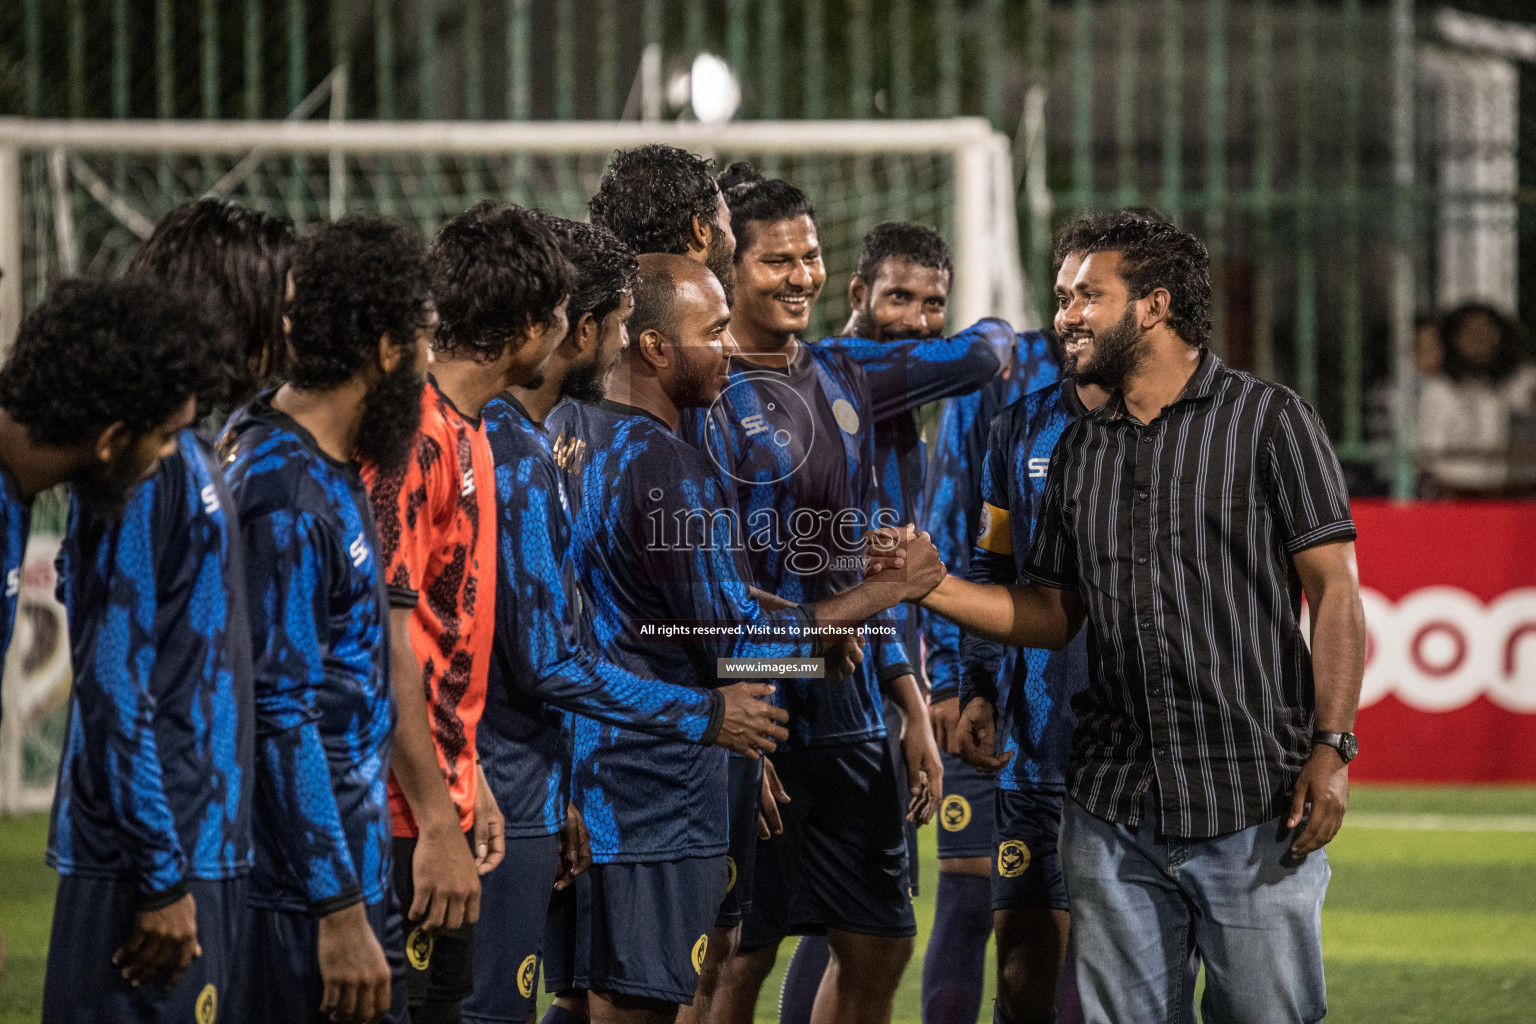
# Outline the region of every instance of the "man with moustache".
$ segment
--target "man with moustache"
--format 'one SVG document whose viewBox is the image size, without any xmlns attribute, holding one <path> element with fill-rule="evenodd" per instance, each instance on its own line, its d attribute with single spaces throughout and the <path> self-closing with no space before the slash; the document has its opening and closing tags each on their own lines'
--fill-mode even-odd
<svg viewBox="0 0 1536 1024">
<path fill-rule="evenodd" d="M 574 330 L 568 328 L 565 303 L 560 304 L 560 340 L 544 368 L 487 403 L 484 410 L 495 467 L 498 524 L 497 627 L 486 708 L 478 743 L 486 775 L 505 813 L 508 835 L 524 847 L 516 856 L 519 888 L 506 890 L 492 882 L 483 895 L 485 915 L 496 922 L 496 938 L 518 963 L 512 976 L 488 977 L 477 968 L 476 992 L 466 1008 L 467 1019 L 510 1020 L 528 1012 L 550 889 L 567 885 L 585 866 L 579 836 L 561 856 L 561 832 L 580 817 L 568 813 L 571 713 L 686 744 L 721 747 L 755 755 L 784 737 L 784 713 L 764 700 L 773 687 L 746 683 L 713 690 L 681 685 L 634 672 L 595 653 L 571 560 L 568 502 L 545 422 L 560 397 L 560 384 L 596 378 L 596 371 L 568 378 L 569 365 L 608 362 L 624 337 L 621 308 L 633 257 L 602 228 L 574 226 L 563 231 L 567 238 L 566 293 L 578 296 Z"/>
<path fill-rule="evenodd" d="M 1068 892 L 1085 1020 L 1092 1022 L 1194 1018 L 1187 974 L 1188 942 L 1206 966 L 1205 1016 L 1244 1021 L 1318 1021 L 1326 1013 L 1319 917 L 1329 873 L 1323 850 L 1343 819 L 1365 642 L 1348 502 L 1341 471 L 1316 413 L 1291 391 L 1227 368 L 1209 351 L 1209 255 L 1198 239 L 1167 224 L 1130 218 L 1089 242 L 1063 326 L 1086 341 L 1077 379 L 1110 392 L 1107 402 L 1067 426 L 1052 457 L 1025 571 L 1030 585 L 984 586 L 948 577 L 922 604 L 979 635 L 1006 643 L 1061 649 L 1089 622 L 1090 683 L 1078 696 L 1059 849 Z M 989 710 L 964 712 L 961 729 L 984 737 Z M 1302 597 L 1311 609 L 1311 648 L 1301 634 Z"/>
<path fill-rule="evenodd" d="M 943 775 L 921 695 L 899 636 L 893 634 L 872 641 L 872 659 L 839 684 L 812 680 L 786 682 L 781 699 L 791 712 L 792 739 L 774 763 L 791 800 L 784 812 L 784 835 L 760 845 L 751 912 L 743 925 L 742 951 L 727 964 L 714 1014 L 723 1021 L 749 1020 L 781 939 L 788 934 L 827 929 L 833 955 L 817 1010 L 841 1021 L 888 1020 L 896 985 L 911 953 L 915 924 L 907 889 L 903 802 L 915 822 L 931 819 Z M 894 512 L 882 512 L 875 483 L 869 383 L 855 360 L 831 347 L 801 344 L 799 337 L 826 276 L 810 200 L 787 182 L 765 179 L 739 164 L 721 178 L 737 240 L 732 331 L 741 354 L 731 360 L 731 384 L 709 413 L 684 413 L 684 434 L 712 458 L 746 530 L 755 537 L 749 558 L 757 585 L 791 602 L 817 601 L 856 581 L 859 536 L 870 523 L 899 521 Z M 899 792 L 882 713 L 882 688 L 902 706 L 907 726 L 902 745 L 912 779 L 906 799 Z"/>
<path fill-rule="evenodd" d="M 54 800 L 48 858 L 62 875 L 44 1003 L 43 1019 L 180 1020 L 238 1005 L 246 951 L 246 884 L 251 865 L 254 710 L 242 550 L 231 498 L 211 446 L 196 428 L 178 431 L 175 449 L 134 492 L 121 513 L 105 514 L 76 498 L 59 559 L 63 598 L 69 613 L 74 699 Z M 173 288 L 217 323 L 184 339 L 200 347 L 208 368 L 199 396 L 199 408 L 219 410 L 250 398 L 285 342 L 281 323 L 284 286 L 296 239 L 291 222 L 222 200 L 203 199 L 167 213 L 134 257 L 125 276 L 132 282 Z M 153 975 L 155 957 L 190 947 L 201 953 L 172 988 Z"/>
<path fill-rule="evenodd" d="M 707 457 L 675 435 L 681 410 L 711 405 L 726 382 L 730 312 L 723 289 L 710 270 L 680 255 L 642 255 L 630 343 L 608 380 L 608 391 L 564 389 L 572 398 L 551 416 L 571 498 L 577 569 L 585 591 L 605 598 L 593 602 L 594 632 L 604 651 L 638 672 L 711 684 L 718 677 L 717 658 L 813 658 L 822 652 L 821 626 L 863 620 L 899 599 L 900 590 L 860 584 L 814 605 L 761 604 L 745 580 L 742 535 Z M 721 898 L 730 882 L 725 754 L 578 719 L 574 789 L 592 827 L 594 868 L 557 900 L 551 916 L 549 976 L 562 1008 L 601 1021 L 671 1020 L 694 997 Z M 727 630 L 712 639 L 656 641 L 645 635 L 646 620 Z M 918 589 L 938 570 L 929 548 L 927 577 L 910 561 L 904 586 Z"/>
<path fill-rule="evenodd" d="M 360 215 L 321 226 L 303 240 L 292 264 L 288 381 L 234 413 L 219 443 L 246 546 L 247 599 L 255 668 L 257 794 L 254 821 L 256 856 L 250 889 L 253 914 L 249 1012 L 250 1019 L 368 1021 L 405 1018 L 404 953 L 398 904 L 394 900 L 387 782 L 395 709 L 391 685 L 387 589 L 375 525 L 357 460 L 393 467 L 409 456 L 419 420 L 427 347 L 434 324 L 423 246 L 403 225 Z"/>
</svg>

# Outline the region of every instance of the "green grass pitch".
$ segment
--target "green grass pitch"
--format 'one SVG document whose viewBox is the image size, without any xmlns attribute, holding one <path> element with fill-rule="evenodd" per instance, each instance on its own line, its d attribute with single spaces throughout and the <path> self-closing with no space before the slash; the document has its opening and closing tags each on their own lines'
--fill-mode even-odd
<svg viewBox="0 0 1536 1024">
<path fill-rule="evenodd" d="M 1536 1019 L 1536 788 L 1434 789 L 1357 786 L 1345 830 L 1328 850 L 1334 873 L 1324 913 L 1324 946 L 1331 1018 L 1349 1024 L 1527 1024 Z M 44 816 L 0 820 L 0 924 L 5 938 L 6 968 L 0 983 L 0 1024 L 20 1024 L 38 1019 L 55 876 L 42 862 L 47 820 Z M 926 941 L 935 886 L 934 833 L 924 829 L 922 893 L 917 902 L 920 953 Z M 920 1021 L 920 957 L 914 957 L 896 1000 L 896 1020 L 902 1024 Z M 774 1022 L 779 981 L 791 948 L 787 943 L 760 1003 L 759 1022 Z M 982 1019 L 990 1022 L 991 968 Z"/>
</svg>

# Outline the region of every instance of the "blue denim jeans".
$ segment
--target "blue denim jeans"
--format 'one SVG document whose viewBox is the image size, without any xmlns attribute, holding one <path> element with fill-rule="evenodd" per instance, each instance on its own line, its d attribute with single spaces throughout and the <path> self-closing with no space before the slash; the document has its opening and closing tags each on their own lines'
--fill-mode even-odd
<svg viewBox="0 0 1536 1024">
<path fill-rule="evenodd" d="M 1155 803 L 1145 802 L 1141 824 L 1135 829 L 1101 820 L 1068 798 L 1060 840 L 1060 853 L 1070 901 L 1079 986 L 1086 1024 L 1193 1024 L 1195 967 L 1206 964 L 1206 984 L 1201 1007 L 1205 1024 L 1291 1024 L 1320 1021 L 1327 1012 L 1321 948 L 1321 910 L 1330 874 L 1324 849 L 1296 862 L 1287 854 L 1293 833 L 1281 818 L 1232 834 L 1204 840 L 1171 839 L 1157 834 Z"/>
</svg>

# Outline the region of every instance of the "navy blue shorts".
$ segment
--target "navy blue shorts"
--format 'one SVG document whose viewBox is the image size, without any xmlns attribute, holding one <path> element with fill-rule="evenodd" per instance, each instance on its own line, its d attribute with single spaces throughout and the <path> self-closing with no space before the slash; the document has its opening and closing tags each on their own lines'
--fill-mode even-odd
<svg viewBox="0 0 1536 1024">
<path fill-rule="evenodd" d="M 407 919 L 405 940 L 408 998 L 413 1011 L 426 1004 L 457 1004 L 472 992 L 473 925 L 468 925 L 452 931 L 425 932 Z M 407 914 L 414 899 L 413 859 L 418 839 L 413 837 L 395 837 L 393 843 L 395 896 L 403 914 Z M 472 830 L 464 835 L 472 850 L 474 841 Z"/>
<path fill-rule="evenodd" d="M 310 913 L 253 907 L 250 911 L 251 929 L 249 967 L 249 1011 L 244 1020 L 329 1023 L 329 1018 L 321 1016 L 319 1009 L 324 987 L 318 961 L 318 918 Z M 405 979 L 405 953 L 400 911 L 391 896 L 365 908 L 369 925 L 382 947 L 392 973 L 391 1007 L 384 1020 L 396 1024 L 410 1020 Z"/>
<path fill-rule="evenodd" d="M 944 795 L 936 818 L 938 859 L 990 858 L 994 848 L 994 794 L 996 780 L 972 767 L 959 758 L 942 752 Z"/>
<path fill-rule="evenodd" d="M 781 780 L 792 801 L 784 809 L 784 834 L 759 844 L 754 884 L 754 907 L 743 924 L 742 949 L 749 950 L 775 945 L 787 934 L 823 934 L 828 926 L 855 934 L 907 938 L 917 932 L 908 883 L 908 861 L 904 821 L 907 795 L 898 788 L 892 756 L 885 738 L 794 751 L 772 755 Z"/>
<path fill-rule="evenodd" d="M 558 879 L 560 841 L 559 834 L 506 839 L 504 860 L 481 879 L 480 919 L 474 929 L 473 991 L 462 1003 L 463 1021 L 479 1024 L 524 1024 L 535 1008 L 537 979 L 545 925 L 554 883 Z"/>
<path fill-rule="evenodd" d="M 998 788 L 995 803 L 997 846 L 990 873 L 993 910 L 1032 909 L 1068 910 L 1067 895 L 1058 848 L 1064 801 L 1064 795 L 1034 791 L 1012 791 Z"/>
<path fill-rule="evenodd" d="M 59 878 L 45 977 L 42 1018 L 45 1022 L 197 1022 L 238 1018 L 245 980 L 246 898 L 247 884 L 244 878 L 216 881 L 190 880 L 187 888 L 194 898 L 201 956 L 193 961 L 174 990 L 151 982 L 136 989 L 122 978 L 110 958 L 129 938 L 141 895 L 136 880 L 65 875 Z"/>
<path fill-rule="evenodd" d="M 546 937 L 545 971 L 546 987 L 552 993 L 575 990 L 620 994 L 691 1006 L 713 926 L 727 883 L 728 868 L 723 857 L 713 856 L 665 862 L 596 864 L 552 900 Z"/>
<path fill-rule="evenodd" d="M 906 763 L 900 742 L 903 726 L 902 714 L 893 700 L 885 699 L 883 706 L 883 718 L 887 733 L 886 740 L 891 755 L 898 792 L 901 802 L 907 857 L 907 873 L 906 884 L 909 897 L 915 897 L 919 894 L 920 878 L 920 869 L 917 826 L 904 820 L 910 804 L 909 780 Z"/>
<path fill-rule="evenodd" d="M 755 870 L 763 768 L 763 760 L 734 756 L 728 758 L 728 818 L 729 846 L 727 854 L 728 884 L 715 924 L 716 928 L 730 928 L 740 923 L 753 906 L 752 889 Z"/>
</svg>

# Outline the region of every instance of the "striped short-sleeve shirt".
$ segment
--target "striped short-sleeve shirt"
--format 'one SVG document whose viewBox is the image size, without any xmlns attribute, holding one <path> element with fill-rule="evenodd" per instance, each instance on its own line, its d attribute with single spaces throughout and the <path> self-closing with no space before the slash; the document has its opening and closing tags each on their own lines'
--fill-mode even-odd
<svg viewBox="0 0 1536 1024">
<path fill-rule="evenodd" d="M 1309 547 L 1355 538 L 1343 474 L 1316 412 L 1290 390 L 1231 369 L 1207 352 L 1182 394 L 1149 425 L 1129 415 L 1119 395 L 1068 427 L 1053 455 L 1027 573 L 1037 583 L 1077 591 L 1087 612 L 1091 681 L 1073 703 L 1079 719 L 1070 758 L 1069 791 L 1090 812 L 1109 821 L 1137 825 L 1143 796 L 1154 783 L 1165 835 L 1198 839 L 1235 832 L 1279 815 L 1310 749 L 1314 706 L 1312 667 L 1299 616 L 1303 590 L 1292 557 Z"/>
</svg>

